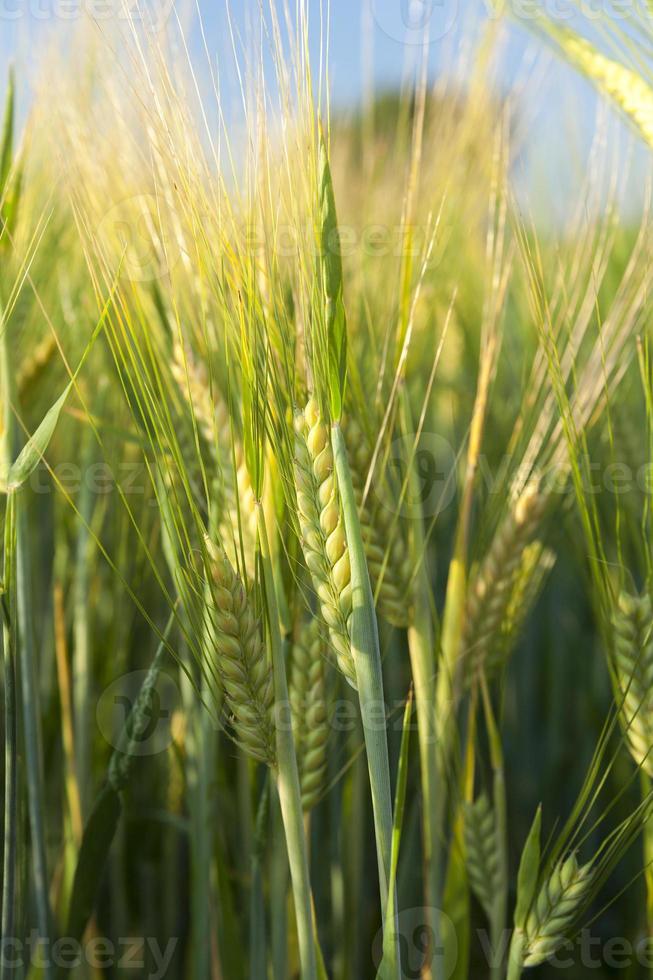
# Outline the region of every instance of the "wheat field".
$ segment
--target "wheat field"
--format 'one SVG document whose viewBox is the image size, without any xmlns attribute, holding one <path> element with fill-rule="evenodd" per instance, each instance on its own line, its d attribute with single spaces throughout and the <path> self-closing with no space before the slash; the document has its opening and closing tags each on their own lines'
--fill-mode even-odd
<svg viewBox="0 0 653 980">
<path fill-rule="evenodd" d="M 27 91 L 19 68 L 7 67 L 4 120 L 0 134 L 0 471 L 3 755 L 0 980 L 137 977 L 200 980 L 452 980 L 647 977 L 653 972 L 653 414 L 650 151 L 653 33 L 643 13 L 622 24 L 604 11 L 599 37 L 543 16 L 531 31 L 533 50 L 561 61 L 595 87 L 598 109 L 582 166 L 569 146 L 564 165 L 573 191 L 561 217 L 556 175 L 524 192 L 524 174 L 538 74 L 502 85 L 509 8 L 464 34 L 450 64 L 430 71 L 427 27 L 399 89 L 372 88 L 346 109 L 330 102 L 339 53 L 331 47 L 329 3 L 252 1 L 244 34 L 231 24 L 226 65 L 200 43 L 202 13 L 158 21 L 131 13 L 100 25 L 92 16 L 42 48 Z"/>
</svg>

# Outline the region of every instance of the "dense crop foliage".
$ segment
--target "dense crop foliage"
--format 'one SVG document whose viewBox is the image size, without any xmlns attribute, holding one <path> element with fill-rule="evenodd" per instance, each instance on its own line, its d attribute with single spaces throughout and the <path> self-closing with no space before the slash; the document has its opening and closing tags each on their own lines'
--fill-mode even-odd
<svg viewBox="0 0 653 980">
<path fill-rule="evenodd" d="M 417 64 L 411 90 L 371 100 L 351 118 L 328 112 L 329 60 L 309 66 L 309 4 L 298 3 L 295 18 L 272 3 L 250 36 L 233 44 L 241 101 L 234 107 L 171 22 L 168 36 L 128 22 L 112 37 L 82 32 L 66 63 L 50 61 L 23 131 L 18 129 L 11 78 L 0 145 L 0 474 L 3 736 L 1 978 L 78 976 L 353 980 L 410 977 L 516 979 L 533 967 L 542 976 L 647 976 L 653 967 L 653 555 L 651 544 L 653 437 L 649 200 L 627 221 L 617 205 L 629 172 L 607 150 L 611 122 L 601 122 L 565 226 L 540 229 L 516 191 L 522 104 L 494 85 L 498 20 L 477 38 L 465 92 Z M 651 91 L 634 55 L 648 49 L 643 26 L 629 40 L 632 65 L 551 24 L 543 30 L 631 121 L 638 138 L 650 139 Z"/>
</svg>

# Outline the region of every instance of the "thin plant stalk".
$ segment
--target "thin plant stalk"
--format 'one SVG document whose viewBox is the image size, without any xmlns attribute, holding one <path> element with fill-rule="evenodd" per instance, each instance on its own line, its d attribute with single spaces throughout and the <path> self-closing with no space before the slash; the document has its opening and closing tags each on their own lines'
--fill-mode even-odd
<svg viewBox="0 0 653 980">
<path fill-rule="evenodd" d="M 79 847 L 83 831 L 83 820 L 75 760 L 75 745 L 70 672 L 68 662 L 68 652 L 66 644 L 64 599 L 63 587 L 60 581 L 56 581 L 53 590 L 53 599 L 55 634 L 55 650 L 62 722 L 62 741 L 64 750 L 66 795 L 68 800 L 69 812 L 75 845 Z"/>
<path fill-rule="evenodd" d="M 270 860 L 270 899 L 274 912 L 271 928 L 272 974 L 274 978 L 285 978 L 288 974 L 288 948 L 287 895 L 289 874 L 288 861 L 284 839 L 283 823 L 277 794 L 271 789 L 271 802 L 272 812 L 271 816 L 273 845 Z"/>
<path fill-rule="evenodd" d="M 461 642 L 467 579 L 467 557 L 473 502 L 494 360 L 494 343 L 482 355 L 477 389 L 470 431 L 465 479 L 452 559 L 449 570 L 442 630 L 442 659 L 438 676 L 436 711 L 443 757 L 442 764 L 446 775 L 454 727 L 457 693 L 458 656 Z"/>
<path fill-rule="evenodd" d="M 15 937 L 16 897 L 17 828 L 17 714 L 14 645 L 14 630 L 11 611 L 12 575 L 15 530 L 14 523 L 14 497 L 10 496 L 7 501 L 5 516 L 3 586 L 0 599 L 2 605 L 3 669 L 4 674 L 5 742 L 4 821 L 2 910 L 1 919 L 2 936 L 8 939 Z M 0 967 L 0 979 L 5 980 L 12 971 L 5 956 Z"/>
<path fill-rule="evenodd" d="M 29 561 L 27 523 L 24 497 L 19 493 L 15 494 L 16 519 L 16 573 L 18 625 L 20 642 L 22 706 L 24 729 L 28 804 L 31 834 L 37 919 L 39 931 L 42 939 L 50 941 L 51 920 L 44 820 L 42 754 L 42 743 L 39 720 L 39 699 L 36 678 L 38 674 L 32 628 L 34 618 L 31 601 L 32 594 Z M 53 976 L 52 965 L 44 966 L 44 975 L 49 978 Z"/>
<path fill-rule="evenodd" d="M 263 875 L 262 866 L 265 848 L 267 827 L 269 823 L 270 791 L 267 777 L 261 793 L 256 820 L 254 845 L 252 849 L 251 862 L 250 911 L 249 959 L 250 976 L 264 977 L 267 971 L 266 958 L 266 944 L 265 909 Z"/>
<path fill-rule="evenodd" d="M 9 494 L 5 507 L 3 572 L 0 593 L 2 624 L 4 699 L 4 752 L 5 756 L 2 905 L 0 926 L 2 937 L 12 938 L 15 934 L 16 900 L 17 818 L 17 716 L 15 662 L 14 575 L 15 537 L 15 497 Z M 12 422 L 9 391 L 9 374 L 4 320 L 0 315 L 0 392 L 3 396 L 0 406 L 0 472 L 3 478 L 11 463 Z M 0 980 L 9 976 L 10 969 L 4 956 L 0 965 Z"/>
<path fill-rule="evenodd" d="M 206 738 L 212 726 L 209 714 L 198 701 L 192 681 L 183 669 L 180 673 L 180 681 L 183 703 L 188 716 L 188 733 L 186 741 L 186 777 L 188 788 L 189 812 L 191 832 L 190 847 L 191 908 L 192 912 L 191 925 L 192 947 L 190 953 L 190 976 L 196 980 L 207 976 L 209 968 L 209 945 L 203 940 L 208 934 L 209 921 L 211 838 L 212 834 L 207 809 L 208 789 L 207 780 L 210 776 L 206 758 Z"/>
<path fill-rule="evenodd" d="M 83 815 L 87 814 L 92 789 L 90 774 L 90 726 L 89 721 L 91 664 L 89 634 L 89 559 L 91 538 L 89 528 L 92 516 L 93 498 L 90 481 L 83 480 L 80 494 L 80 516 L 76 543 L 73 588 L 74 612 L 73 637 L 73 712 L 76 736 L 75 749 L 76 769 Z M 87 444 L 84 456 L 87 463 L 91 461 L 91 439 L 87 434 Z"/>
<path fill-rule="evenodd" d="M 643 838 L 644 871 L 646 891 L 646 917 L 647 935 L 653 935 L 653 819 L 649 819 L 644 823 L 642 832 Z M 641 768 L 641 790 L 642 800 L 649 798 L 653 787 L 651 777 Z M 653 976 L 653 966 L 650 971 Z"/>
<path fill-rule="evenodd" d="M 272 657 L 275 697 L 277 707 L 276 728 L 277 758 L 277 786 L 285 832 L 297 923 L 302 980 L 317 980 L 318 976 L 310 880 L 305 838 L 299 776 L 292 729 L 286 717 L 289 700 L 284 655 L 274 577 L 263 507 L 257 503 L 257 520 Z"/>
<path fill-rule="evenodd" d="M 467 560 L 474 494 L 497 344 L 496 334 L 492 333 L 482 351 L 467 453 L 467 464 L 460 511 L 457 523 L 453 553 L 449 568 L 442 627 L 440 657 L 435 696 L 435 720 L 437 735 L 437 756 L 440 776 L 439 791 L 435 805 L 435 832 L 438 847 L 442 849 L 445 836 L 447 779 L 453 766 L 457 732 L 456 717 L 458 697 L 459 652 L 462 636 L 467 585 Z M 439 855 L 438 861 L 443 863 L 443 856 Z"/>
<path fill-rule="evenodd" d="M 513 935 L 510 947 L 506 980 L 520 980 L 524 967 L 524 949 L 522 936 L 516 931 Z"/>
<path fill-rule="evenodd" d="M 426 560 L 427 544 L 423 520 L 412 521 L 411 544 L 414 560 L 418 568 L 413 587 L 413 611 L 407 634 L 417 720 L 421 784 L 423 800 L 422 814 L 423 853 L 426 900 L 435 944 L 439 943 L 438 932 L 439 924 L 437 909 L 441 907 L 441 888 L 440 841 L 438 836 L 435 807 L 438 779 L 436 734 L 434 714 L 435 692 L 435 641 L 431 611 L 430 590 Z M 401 402 L 405 432 L 412 432 L 412 423 L 408 396 L 404 386 Z M 419 500 L 418 474 L 412 465 L 409 474 L 409 490 L 412 500 Z"/>
<path fill-rule="evenodd" d="M 503 934 L 507 925 L 508 881 L 507 822 L 507 809 L 503 750 L 499 731 L 497 726 L 485 677 L 481 677 L 481 686 L 490 751 L 491 762 L 493 773 L 493 800 L 495 816 L 496 851 L 499 857 L 499 880 L 500 886 L 494 896 L 494 905 L 491 926 L 492 951 L 491 980 L 500 980 L 503 976 L 503 964 L 499 958 Z"/>
<path fill-rule="evenodd" d="M 375 608 L 354 492 L 343 433 L 336 422 L 332 427 L 332 441 L 335 466 L 344 519 L 351 566 L 352 611 L 351 642 L 356 672 L 368 765 L 375 829 L 382 913 L 384 919 L 387 906 L 391 866 L 393 819 L 388 747 L 386 730 L 372 721 L 385 706 L 381 657 Z M 385 923 L 385 928 L 393 929 L 397 945 L 397 931 L 394 923 Z M 398 947 L 396 957 L 398 974 L 402 975 Z"/>
</svg>

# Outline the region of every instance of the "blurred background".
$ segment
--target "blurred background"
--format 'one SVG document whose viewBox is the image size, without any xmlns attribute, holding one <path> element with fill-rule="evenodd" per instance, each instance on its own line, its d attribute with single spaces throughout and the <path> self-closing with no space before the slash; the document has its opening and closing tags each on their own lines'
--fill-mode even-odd
<svg viewBox="0 0 653 980">
<path fill-rule="evenodd" d="M 332 109 L 343 115 L 380 93 L 399 91 L 408 83 L 421 59 L 425 24 L 429 30 L 428 65 L 432 79 L 444 73 L 458 78 L 462 90 L 467 83 L 474 40 L 488 20 L 499 19 L 491 0 L 366 0 L 353 4 L 348 0 L 316 0 L 310 5 L 315 23 L 311 32 L 313 65 L 318 66 L 321 42 L 320 11 L 329 11 L 329 84 Z M 509 92 L 519 102 L 527 91 L 527 129 L 517 166 L 517 184 L 540 223 L 564 218 L 577 193 L 577 184 L 585 170 L 600 101 L 591 85 L 552 52 L 537 35 L 538 17 L 543 11 L 556 22 L 574 28 L 591 9 L 572 0 L 562 0 L 555 4 L 516 4 L 513 18 L 502 27 L 502 54 L 495 82 L 501 96 Z M 20 105 L 24 114 L 30 99 L 31 85 L 49 45 L 66 46 L 83 20 L 92 20 L 99 35 L 108 33 L 114 20 L 125 23 L 120 0 L 0 0 L 0 61 L 14 61 L 18 70 Z M 129 8 L 162 27 L 171 20 L 182 22 L 195 64 L 219 73 L 225 104 L 240 97 L 231 48 L 241 46 L 259 3 L 224 0 L 163 0 L 142 4 L 135 0 Z M 622 205 L 632 213 L 640 209 L 645 155 L 636 146 L 632 179 L 624 190 Z M 626 141 L 626 129 L 618 116 L 610 139 Z M 554 188 L 554 200 L 539 212 L 539 203 Z M 0 74 L 0 91 L 5 83 L 6 71 Z"/>
</svg>

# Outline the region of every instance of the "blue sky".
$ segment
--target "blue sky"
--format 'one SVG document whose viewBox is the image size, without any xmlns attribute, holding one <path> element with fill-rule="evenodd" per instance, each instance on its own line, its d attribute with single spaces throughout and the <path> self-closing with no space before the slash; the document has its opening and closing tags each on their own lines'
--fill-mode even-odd
<svg viewBox="0 0 653 980">
<path fill-rule="evenodd" d="M 373 75 L 375 84 L 381 88 L 395 85 L 400 81 L 407 60 L 415 57 L 422 36 L 421 25 L 428 23 L 432 39 L 429 48 L 429 59 L 432 72 L 436 72 L 451 50 L 470 27 L 487 16 L 491 0 L 331 0 L 330 43 L 331 83 L 334 101 L 340 105 L 351 104 L 360 98 L 363 75 L 363 51 L 373 51 Z M 91 8 L 105 0 L 0 0 L 0 57 L 5 61 L 12 58 L 23 64 L 33 62 L 38 55 L 39 42 L 57 37 L 64 39 L 76 19 L 75 11 Z M 217 54 L 227 51 L 227 0 L 198 0 L 210 49 Z M 511 27 L 511 42 L 504 66 L 507 79 L 533 41 L 526 31 Z M 245 29 L 248 11 L 256 9 L 258 0 L 230 0 L 231 15 L 237 28 Z M 313 27 L 313 52 L 316 58 L 319 48 L 319 24 L 320 0 L 308 0 Z M 162 3 L 167 10 L 173 0 L 144 0 L 151 5 Z M 56 11 L 71 10 L 69 22 Z M 187 0 L 177 0 L 177 9 L 181 8 Z"/>
<path fill-rule="evenodd" d="M 332 102 L 340 108 L 358 104 L 363 90 L 366 64 L 372 64 L 372 81 L 378 90 L 398 85 L 411 61 L 417 58 L 424 20 L 428 21 L 431 39 L 428 49 L 430 74 L 434 77 L 459 53 L 467 38 L 487 19 L 491 0 L 331 0 L 330 41 L 330 79 Z M 596 100 L 591 88 L 545 49 L 524 27 L 513 23 L 506 26 L 506 39 L 498 83 L 506 91 L 522 74 L 532 58 L 544 64 L 537 87 L 529 88 L 530 124 L 524 167 L 527 182 L 544 181 L 554 186 L 563 210 L 567 207 L 565 198 L 573 194 L 594 127 Z M 56 38 L 65 42 L 71 25 L 53 12 L 62 9 L 74 11 L 105 0 L 0 0 L 0 90 L 5 76 L 2 65 L 9 57 L 15 60 L 23 80 L 37 67 L 41 42 Z M 229 36 L 227 26 L 227 0 L 198 0 L 211 55 L 229 65 Z M 230 7 L 236 30 L 246 31 L 248 12 L 258 9 L 258 0 L 231 0 Z M 316 65 L 320 47 L 319 14 L 327 0 L 308 0 L 312 26 L 312 56 Z M 200 45 L 198 28 L 190 31 L 191 47 Z M 148 3 L 172 4 L 173 0 L 144 0 Z M 544 198 L 541 185 L 538 192 L 533 199 Z M 178 6 L 193 0 L 176 0 Z"/>
</svg>

